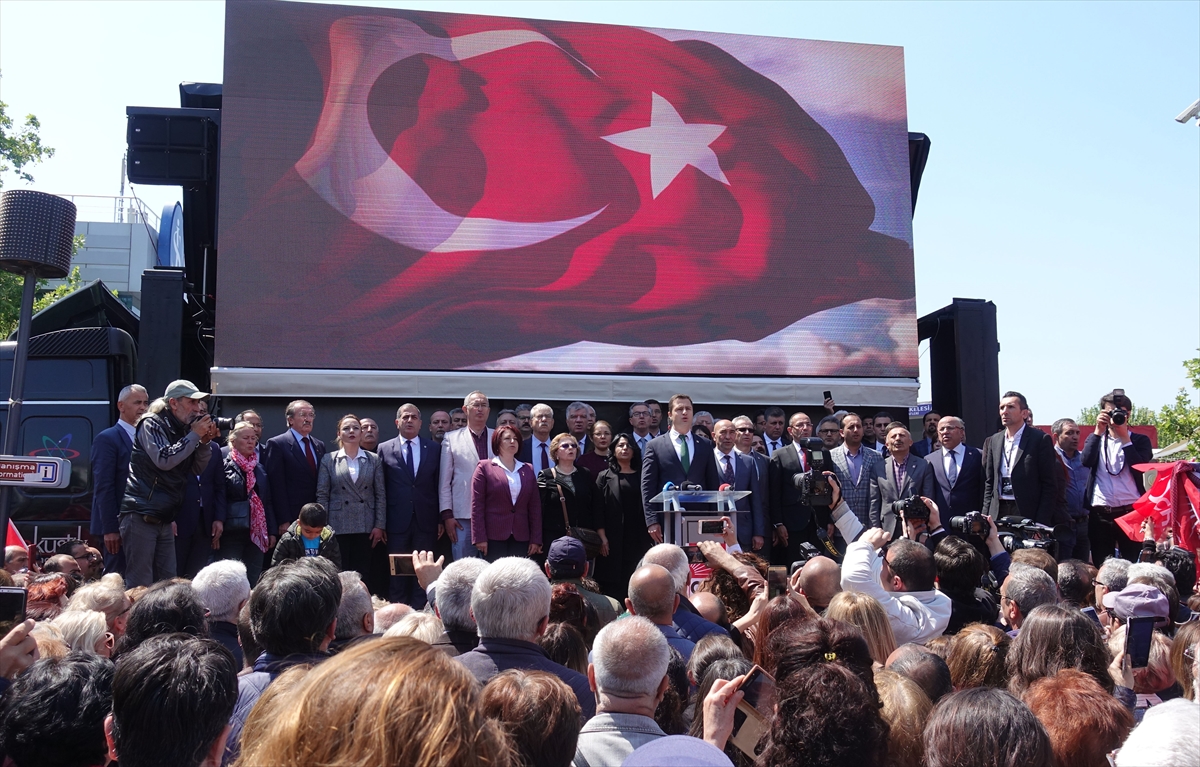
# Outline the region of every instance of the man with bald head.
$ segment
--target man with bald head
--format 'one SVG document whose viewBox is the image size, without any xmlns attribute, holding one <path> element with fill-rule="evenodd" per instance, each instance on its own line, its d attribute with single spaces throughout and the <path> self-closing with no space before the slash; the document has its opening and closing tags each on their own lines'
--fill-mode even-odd
<svg viewBox="0 0 1200 767">
<path fill-rule="evenodd" d="M 676 591 L 674 580 L 666 568 L 659 565 L 649 564 L 637 569 L 631 577 L 625 605 L 631 614 L 641 616 L 651 621 L 666 638 L 668 645 L 680 652 L 686 662 L 690 657 L 695 644 L 679 635 L 672 623 L 672 617 L 679 603 L 680 597 Z"/>
<path fill-rule="evenodd" d="M 432 551 L 436 542 L 445 532 L 439 509 L 439 482 L 442 444 L 421 436 L 422 413 L 413 403 L 405 403 L 398 408 L 395 423 L 400 435 L 381 444 L 378 451 L 383 466 L 387 504 L 387 545 L 389 554 L 411 553 L 415 550 Z M 391 576 L 389 588 L 390 601 L 407 603 L 415 609 L 422 609 L 426 602 L 425 593 L 411 576 Z"/>
<path fill-rule="evenodd" d="M 744 550 L 760 551 L 763 547 L 766 533 L 766 517 L 763 500 L 765 485 L 752 457 L 735 451 L 737 431 L 732 421 L 723 419 L 713 424 L 714 449 L 721 485 L 729 485 L 730 489 L 738 491 L 750 491 L 752 495 L 735 501 L 735 508 L 742 513 L 730 515 L 734 519 L 738 542 Z"/>
<path fill-rule="evenodd" d="M 795 581 L 796 590 L 805 596 L 811 607 L 819 613 L 823 613 L 835 595 L 841 591 L 841 569 L 836 561 L 826 556 L 819 556 L 811 559 L 798 571 Z"/>
<path fill-rule="evenodd" d="M 728 620 L 727 609 L 722 601 L 715 595 L 709 592 L 699 591 L 692 595 L 691 600 L 700 616 L 716 625 L 728 629 L 729 624 Z"/>
<path fill-rule="evenodd" d="M 965 445 L 965 425 L 961 418 L 946 415 L 937 423 L 937 436 L 940 447 L 925 456 L 933 471 L 935 496 L 941 520 L 948 520 L 953 516 L 961 516 L 971 511 L 981 511 L 983 506 L 983 476 L 982 453 L 979 449 Z"/>
</svg>

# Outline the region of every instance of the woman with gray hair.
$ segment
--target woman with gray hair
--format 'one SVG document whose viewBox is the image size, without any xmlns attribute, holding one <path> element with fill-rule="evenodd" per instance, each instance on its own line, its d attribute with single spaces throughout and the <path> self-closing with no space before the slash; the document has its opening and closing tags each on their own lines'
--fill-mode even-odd
<svg viewBox="0 0 1200 767">
<path fill-rule="evenodd" d="M 103 612 L 90 610 L 67 610 L 53 620 L 54 626 L 59 629 L 65 642 L 72 652 L 79 652 L 109 658 L 115 645 L 115 639 L 112 633 L 107 630 L 107 621 Z"/>
</svg>

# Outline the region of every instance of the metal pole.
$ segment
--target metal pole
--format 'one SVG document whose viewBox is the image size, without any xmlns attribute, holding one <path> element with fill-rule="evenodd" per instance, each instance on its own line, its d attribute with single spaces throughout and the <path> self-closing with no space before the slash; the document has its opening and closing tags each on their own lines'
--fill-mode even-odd
<svg viewBox="0 0 1200 767">
<path fill-rule="evenodd" d="M 13 376 L 3 444 L 3 455 L 15 455 L 20 427 L 26 364 L 28 356 L 32 310 L 37 279 L 37 270 L 31 269 L 25 273 L 17 337 L 17 344 L 14 354 Z M 7 538 L 11 502 L 13 487 L 4 485 L 0 490 L 0 534 Z"/>
</svg>

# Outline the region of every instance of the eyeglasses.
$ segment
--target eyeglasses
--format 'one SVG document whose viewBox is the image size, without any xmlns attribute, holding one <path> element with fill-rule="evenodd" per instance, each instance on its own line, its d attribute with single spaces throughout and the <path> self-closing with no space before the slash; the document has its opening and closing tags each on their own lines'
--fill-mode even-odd
<svg viewBox="0 0 1200 767">
<path fill-rule="evenodd" d="M 90 552 L 84 555 L 77 555 L 73 557 L 77 560 L 83 560 L 92 563 L 101 561 L 101 558 L 97 555 Z"/>
<path fill-rule="evenodd" d="M 754 433 L 755 430 L 751 427 L 740 427 L 735 430 L 739 433 Z"/>
</svg>

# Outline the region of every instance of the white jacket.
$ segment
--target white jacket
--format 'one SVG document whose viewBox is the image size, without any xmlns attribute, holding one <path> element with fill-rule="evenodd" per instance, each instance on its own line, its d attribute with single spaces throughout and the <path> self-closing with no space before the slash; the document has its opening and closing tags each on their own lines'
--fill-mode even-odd
<svg viewBox="0 0 1200 767">
<path fill-rule="evenodd" d="M 476 450 L 474 441 L 468 428 L 464 427 L 446 433 L 443 440 L 440 458 L 439 491 L 440 510 L 452 509 L 455 520 L 470 520 L 472 499 L 471 482 L 475 469 L 480 461 L 494 457 L 491 447 L 491 441 L 494 431 L 491 427 L 486 430 L 487 456 L 480 457 Z"/>
<path fill-rule="evenodd" d="M 843 560 L 841 585 L 843 590 L 867 594 L 880 602 L 886 612 L 898 646 L 907 643 L 921 644 L 945 632 L 951 613 L 951 599 L 937 590 L 913 592 L 890 592 L 883 588 L 881 580 L 882 560 L 875 548 L 865 541 L 858 541 L 849 545 Z"/>
</svg>

